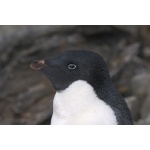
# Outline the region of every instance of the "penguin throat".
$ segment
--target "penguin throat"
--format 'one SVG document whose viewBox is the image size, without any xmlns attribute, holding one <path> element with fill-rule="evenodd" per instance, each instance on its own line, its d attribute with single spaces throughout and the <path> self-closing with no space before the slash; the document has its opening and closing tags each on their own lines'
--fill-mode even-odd
<svg viewBox="0 0 150 150">
<path fill-rule="evenodd" d="M 51 124 L 117 124 L 116 118 L 113 111 L 110 107 L 110 106 L 106 104 L 103 100 L 99 99 L 95 93 L 93 87 L 85 81 L 79 80 L 74 82 L 68 87 L 68 88 L 63 91 L 59 92 L 57 92 L 54 98 L 53 107 L 53 114 L 51 122 Z"/>
</svg>

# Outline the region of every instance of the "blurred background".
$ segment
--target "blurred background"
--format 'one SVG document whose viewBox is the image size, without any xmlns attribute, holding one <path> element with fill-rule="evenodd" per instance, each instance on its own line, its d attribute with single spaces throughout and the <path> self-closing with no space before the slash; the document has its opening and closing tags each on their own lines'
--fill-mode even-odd
<svg viewBox="0 0 150 150">
<path fill-rule="evenodd" d="M 35 60 L 45 58 L 49 58 L 66 50 L 73 49 L 84 49 L 93 51 L 103 56 L 108 66 L 112 80 L 118 90 L 125 99 L 131 111 L 135 124 L 150 124 L 150 26 L 0 26 L 0 124 L 8 125 L 9 124 L 26 124 L 30 125 L 35 124 L 41 125 L 50 124 L 50 120 L 52 113 L 52 102 L 55 92 L 49 80 L 42 74 L 29 68 L 30 63 Z"/>
</svg>

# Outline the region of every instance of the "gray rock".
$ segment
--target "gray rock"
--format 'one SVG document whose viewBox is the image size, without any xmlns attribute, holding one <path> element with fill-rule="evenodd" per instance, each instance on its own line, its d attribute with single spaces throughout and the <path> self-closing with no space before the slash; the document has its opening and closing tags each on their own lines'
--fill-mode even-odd
<svg viewBox="0 0 150 150">
<path fill-rule="evenodd" d="M 143 105 L 142 104 L 141 113 L 141 117 L 144 118 L 146 118 L 149 114 L 150 116 L 150 85 L 147 90 L 148 90 L 145 96 L 145 101 Z M 150 84 L 150 81 L 149 82 Z"/>
<path fill-rule="evenodd" d="M 148 94 L 148 89 L 150 85 L 149 82 L 150 84 L 150 74 L 148 73 L 142 73 L 144 74 L 140 74 L 132 78 L 131 84 L 131 88 L 132 88 L 134 94 L 141 97 L 142 98 L 144 98 L 144 94 L 145 96 L 147 92 Z"/>
<path fill-rule="evenodd" d="M 148 60 L 150 60 L 150 47 L 145 47 L 143 50 L 143 57 L 147 59 Z"/>
<path fill-rule="evenodd" d="M 142 120 L 144 121 L 143 124 L 146 124 L 147 120 L 150 120 L 148 119 L 149 117 L 147 116 L 150 116 L 150 74 L 148 73 L 143 73 L 145 74 L 141 74 L 136 76 L 132 79 L 132 81 L 131 85 L 133 93 L 137 98 L 139 102 L 139 110 L 141 121 L 139 121 L 141 124 Z"/>
<path fill-rule="evenodd" d="M 140 102 L 135 96 L 130 96 L 132 97 L 126 97 L 125 100 L 131 112 L 131 113 L 133 120 L 137 120 L 139 116 Z"/>
<path fill-rule="evenodd" d="M 143 119 L 144 118 L 137 120 L 139 121 L 135 122 L 135 124 L 140 125 L 150 125 L 150 115 L 147 116 L 147 117 Z"/>
<path fill-rule="evenodd" d="M 121 26 L 119 25 L 115 25 L 116 27 L 120 29 L 130 33 L 135 36 L 137 36 L 139 28 L 139 26 L 137 25 L 121 25 Z"/>
</svg>

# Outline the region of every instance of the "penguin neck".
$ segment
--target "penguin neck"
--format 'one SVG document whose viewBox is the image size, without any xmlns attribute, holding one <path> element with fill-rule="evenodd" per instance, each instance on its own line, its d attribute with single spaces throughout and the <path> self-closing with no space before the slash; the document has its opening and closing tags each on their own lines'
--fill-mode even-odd
<svg viewBox="0 0 150 150">
<path fill-rule="evenodd" d="M 109 76 L 105 78 L 99 77 L 100 76 L 93 78 L 89 84 L 92 85 L 92 86 L 94 89 L 96 93 L 99 97 L 101 99 L 105 100 L 109 93 L 113 91 L 114 92 L 116 91 L 114 86 L 113 85 L 113 84 Z"/>
</svg>

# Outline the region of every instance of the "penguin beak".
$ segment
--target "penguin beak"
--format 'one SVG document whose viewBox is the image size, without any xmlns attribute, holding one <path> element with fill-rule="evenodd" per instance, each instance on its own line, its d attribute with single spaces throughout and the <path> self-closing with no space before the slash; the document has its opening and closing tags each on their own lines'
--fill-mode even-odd
<svg viewBox="0 0 150 150">
<path fill-rule="evenodd" d="M 30 64 L 30 67 L 35 70 L 40 70 L 46 66 L 45 61 L 46 60 L 38 60 L 33 62 Z"/>
</svg>

